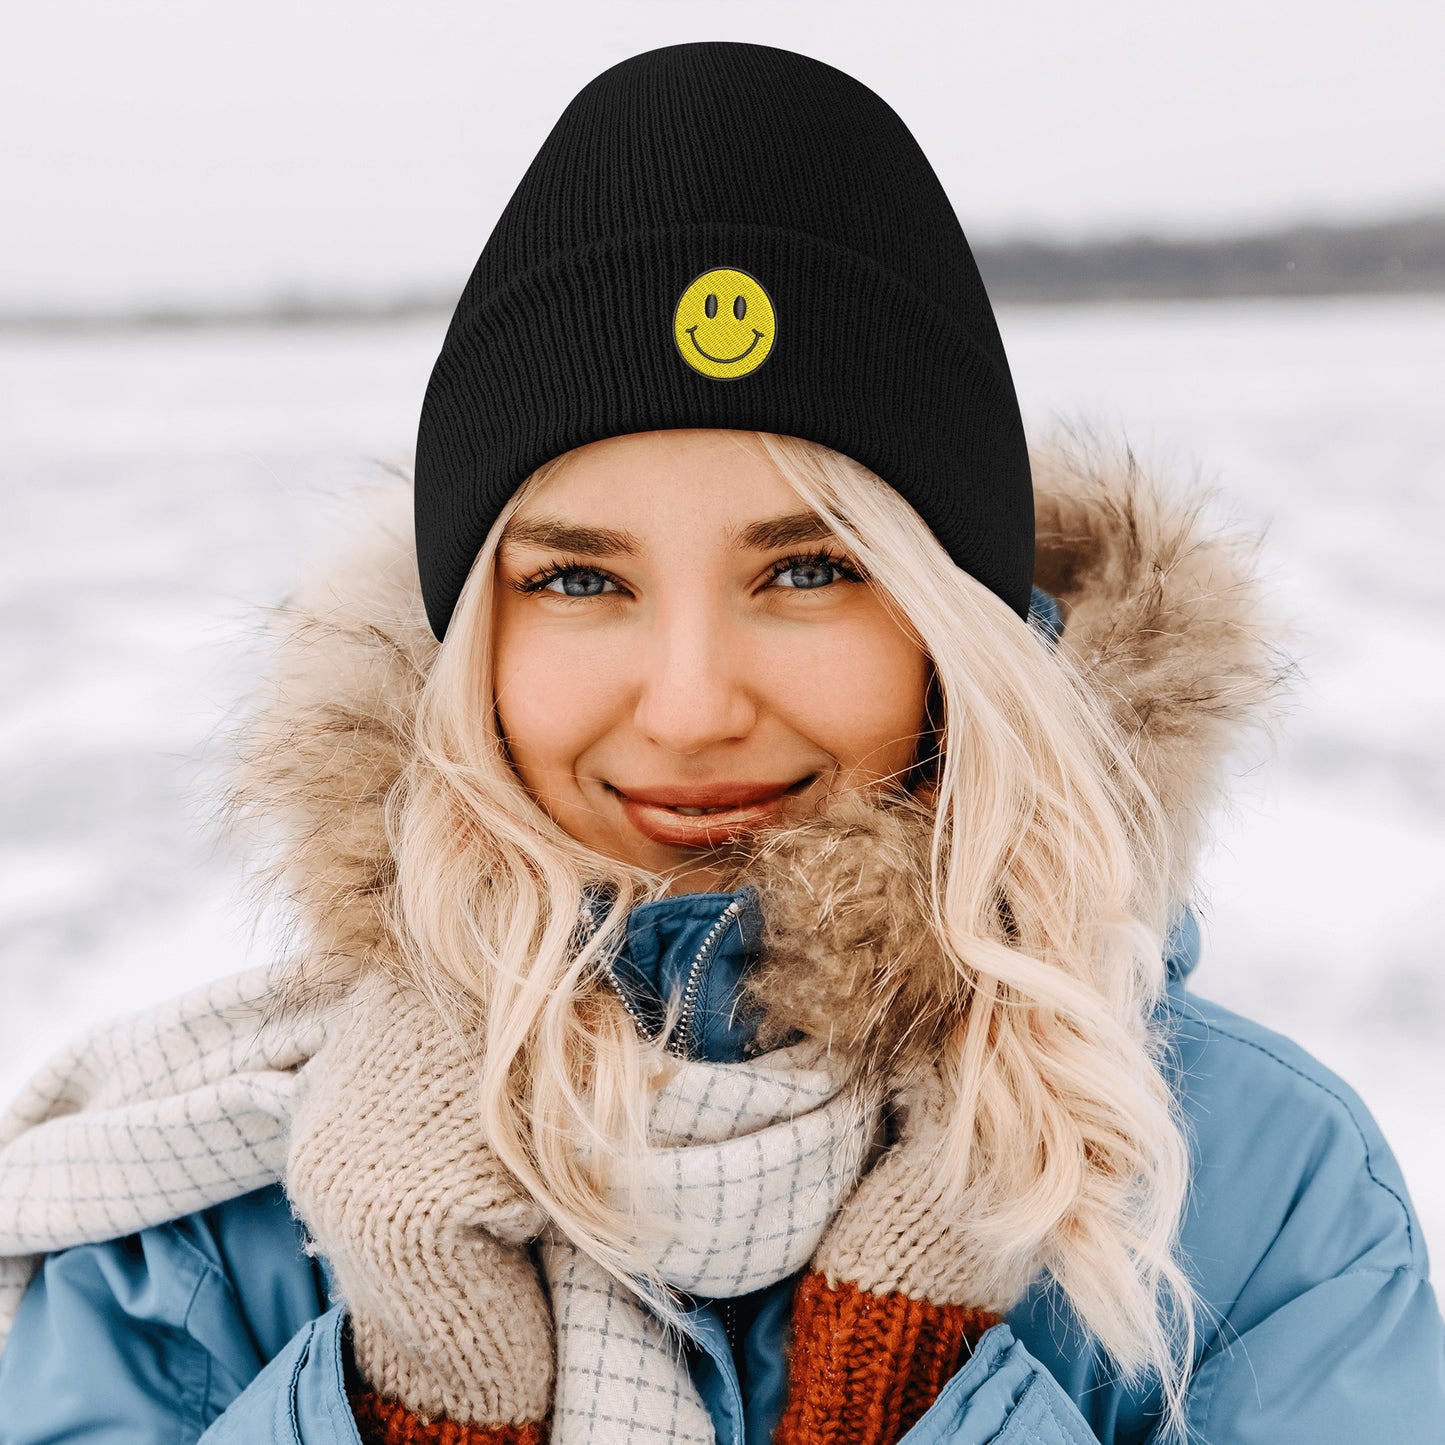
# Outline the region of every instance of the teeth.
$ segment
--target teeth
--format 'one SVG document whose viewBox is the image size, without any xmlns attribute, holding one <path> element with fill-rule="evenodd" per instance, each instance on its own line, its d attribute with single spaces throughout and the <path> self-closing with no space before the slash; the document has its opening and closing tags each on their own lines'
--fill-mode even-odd
<svg viewBox="0 0 1445 1445">
<path fill-rule="evenodd" d="M 701 808 L 690 808 L 678 807 L 670 810 L 684 816 L 700 816 L 732 810 L 732 805 L 722 805 L 724 806 L 705 809 Z"/>
</svg>

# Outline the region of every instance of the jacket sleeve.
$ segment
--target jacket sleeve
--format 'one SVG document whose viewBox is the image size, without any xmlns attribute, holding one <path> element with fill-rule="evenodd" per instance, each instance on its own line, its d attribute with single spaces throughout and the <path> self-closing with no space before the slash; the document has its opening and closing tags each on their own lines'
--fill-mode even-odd
<svg viewBox="0 0 1445 1445">
<path fill-rule="evenodd" d="M 1190 1438 L 1214 1445 L 1373 1445 L 1374 1441 L 1445 1442 L 1445 1324 L 1430 1280 L 1427 1250 L 1399 1166 L 1370 1113 L 1348 1086 L 1291 1042 L 1200 1000 L 1189 1011 L 1181 1056 L 1189 1084 L 1185 1099 L 1197 1164 L 1183 1247 L 1200 1292 L 1198 1353 L 1185 1396 Z M 983 1337 L 975 1355 L 904 1439 L 908 1445 L 1117 1445 L 1141 1438 L 1158 1409 L 1147 1393 L 1127 1390 L 1105 1369 L 1048 1292 Z"/>
<path fill-rule="evenodd" d="M 924 1416 L 903 1437 L 899 1445 L 1099 1445 L 1098 1439 L 1066 1392 L 1013 1335 L 1007 1324 L 998 1324 L 984 1335 L 966 1365 L 953 1377 Z"/>
<path fill-rule="evenodd" d="M 1411 1270 L 1380 1271 L 1365 1269 L 1325 1281 L 1291 1300 L 1238 1338 L 1221 1338 L 1193 1373 L 1187 1395 L 1189 1438 L 1218 1445 L 1363 1445 L 1380 1440 L 1421 1442 L 1445 1440 L 1445 1327 L 1430 1282 Z M 994 1328 L 900 1445 L 1101 1445 L 1072 1398 L 1004 1324 Z M 1110 1431 L 1101 1444 L 1113 1445 Z"/>
<path fill-rule="evenodd" d="M 359 1432 L 347 1398 L 344 1375 L 344 1307 L 339 1304 L 302 1328 L 202 1435 L 197 1445 L 351 1445 L 361 1445 Z"/>
<path fill-rule="evenodd" d="M 1398 1163 L 1369 1110 L 1346 1083 L 1293 1042 L 1199 999 L 1193 1009 L 1195 1037 L 1186 1102 L 1197 1155 L 1193 1207 L 1186 1228 L 1192 1270 L 1202 1282 L 1201 1349 L 1188 1392 L 1189 1422 L 1198 1438 L 1242 1445 L 1345 1445 L 1380 1440 L 1445 1441 L 1445 1326 L 1430 1282 L 1428 1251 Z"/>
<path fill-rule="evenodd" d="M 1330 1279 L 1295 1297 L 1244 1334 L 1221 1342 L 1194 1373 L 1189 1393 L 1189 1421 L 1198 1439 L 1238 1445 L 1333 1445 L 1382 1441 L 1445 1441 L 1445 1329 L 1430 1281 L 1409 1269 L 1386 1271 L 1365 1268 Z"/>
<path fill-rule="evenodd" d="M 0 1445 L 35 1445 L 62 1440 L 79 1445 L 113 1445 L 140 1440 L 180 1445 L 242 1441 L 258 1445 L 360 1445 L 342 1378 L 341 1308 L 328 1308 L 321 1268 L 303 1252 L 280 1190 L 265 1190 L 207 1211 L 107 1243 L 79 1246 L 48 1255 L 26 1293 L 0 1361 Z"/>
</svg>

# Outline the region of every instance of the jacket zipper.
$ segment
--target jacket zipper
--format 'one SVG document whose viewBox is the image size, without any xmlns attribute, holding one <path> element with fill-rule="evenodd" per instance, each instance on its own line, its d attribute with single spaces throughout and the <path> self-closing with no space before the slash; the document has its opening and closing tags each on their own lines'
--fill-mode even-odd
<svg viewBox="0 0 1445 1445">
<path fill-rule="evenodd" d="M 719 1311 L 730 1351 L 736 1356 L 737 1312 L 737 1305 L 735 1300 L 731 1298 L 724 1298 L 718 1302 L 719 1306 Z"/>
<path fill-rule="evenodd" d="M 742 910 L 743 900 L 734 898 L 711 927 L 690 966 L 684 990 L 681 1011 L 674 1035 L 667 1047 L 676 1057 L 685 1057 L 691 1037 L 706 964 L 729 926 Z"/>
<path fill-rule="evenodd" d="M 625 989 L 621 985 L 613 972 L 609 961 L 604 970 L 604 978 L 619 999 L 641 1036 L 650 1041 L 655 1039 L 658 1031 L 650 1026 L 639 1013 Z M 597 926 L 590 910 L 583 908 L 582 919 L 585 923 L 584 942 L 592 936 Z"/>
<path fill-rule="evenodd" d="M 655 1039 L 659 1031 L 653 1028 L 638 1012 L 628 995 L 609 968 L 606 973 L 606 979 L 619 998 L 625 1010 L 632 1019 L 640 1035 L 650 1041 Z"/>
<path fill-rule="evenodd" d="M 677 1028 L 667 1046 L 669 1052 L 678 1057 L 686 1057 L 686 1050 L 691 1038 L 706 965 L 729 926 L 742 910 L 744 900 L 734 899 L 709 930 L 688 968 Z M 608 965 L 605 977 L 642 1036 L 650 1041 L 655 1040 L 660 1031 L 645 1021 Z"/>
</svg>

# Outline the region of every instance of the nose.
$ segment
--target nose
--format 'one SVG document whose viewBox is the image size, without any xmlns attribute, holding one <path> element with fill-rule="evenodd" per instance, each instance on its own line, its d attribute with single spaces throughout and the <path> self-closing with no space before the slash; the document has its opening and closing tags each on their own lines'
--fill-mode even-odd
<svg viewBox="0 0 1445 1445">
<path fill-rule="evenodd" d="M 747 652 L 725 614 L 690 606 L 658 617 L 645 646 L 638 650 L 634 724 L 649 741 L 679 755 L 695 755 L 715 745 L 747 737 L 757 722 L 758 702 L 746 669 Z"/>
</svg>

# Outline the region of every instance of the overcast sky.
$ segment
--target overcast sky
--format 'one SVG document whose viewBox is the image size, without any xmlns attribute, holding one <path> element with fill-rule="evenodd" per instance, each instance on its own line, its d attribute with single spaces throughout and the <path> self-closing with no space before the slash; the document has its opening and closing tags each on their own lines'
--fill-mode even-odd
<svg viewBox="0 0 1445 1445">
<path fill-rule="evenodd" d="M 631 53 L 691 39 L 744 39 L 801 50 L 855 75 L 896 108 L 933 161 L 972 240 L 1029 232 L 1071 237 L 1136 230 L 1209 234 L 1300 218 L 1353 219 L 1445 206 L 1445 5 L 1438 0 L 1213 0 L 1180 4 L 1126 0 L 947 0 L 407 0 L 245 0 L 31 0 L 10 5 L 0 37 L 8 57 L 0 93 L 0 310 L 109 309 L 134 305 L 245 304 L 291 294 L 330 299 L 383 296 L 412 288 L 457 295 L 495 219 L 562 108 L 592 76 Z"/>
</svg>

